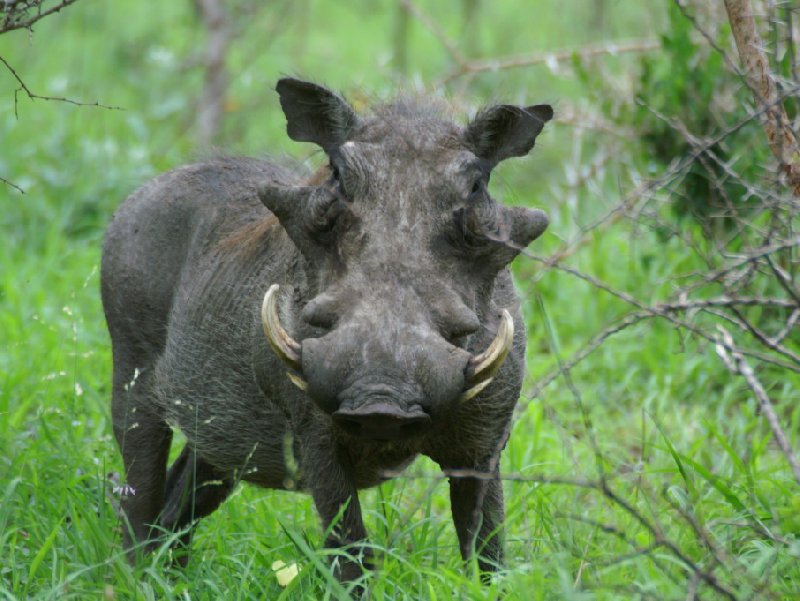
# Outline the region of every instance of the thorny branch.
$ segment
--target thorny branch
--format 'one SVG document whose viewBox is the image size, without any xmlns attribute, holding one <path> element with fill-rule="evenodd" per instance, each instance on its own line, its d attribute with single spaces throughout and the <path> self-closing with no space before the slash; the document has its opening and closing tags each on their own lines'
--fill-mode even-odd
<svg viewBox="0 0 800 601">
<path fill-rule="evenodd" d="M 19 86 L 14 95 L 15 101 L 14 109 L 16 118 L 18 118 L 17 104 L 18 106 L 18 95 L 20 91 L 24 92 L 31 100 L 40 100 L 59 101 L 78 106 L 93 106 L 113 110 L 124 110 L 120 107 L 104 105 L 96 101 L 89 103 L 77 101 L 63 97 L 57 97 L 40 95 L 32 92 L 22 79 L 14 68 L 8 63 L 4 57 L 0 56 L 0 60 L 3 64 L 16 80 Z"/>
<path fill-rule="evenodd" d="M 625 42 L 612 43 L 573 49 L 538 53 L 525 56 L 515 56 L 478 60 L 456 62 L 456 68 L 447 76 L 443 79 L 442 84 L 446 84 L 457 78 L 465 76 L 472 76 L 484 72 L 494 72 L 504 70 L 521 68 L 544 64 L 553 68 L 555 65 L 576 59 L 585 60 L 605 55 L 612 56 L 629 53 L 638 53 L 658 50 L 662 44 L 656 40 L 633 40 Z"/>
<path fill-rule="evenodd" d="M 645 52 L 656 50 L 662 45 L 656 40 L 634 40 L 559 51 L 539 53 L 523 56 L 514 56 L 485 59 L 470 59 L 464 55 L 456 42 L 449 37 L 438 23 L 412 0 L 398 0 L 401 7 L 423 25 L 446 50 L 455 65 L 451 73 L 442 79 L 439 85 L 444 86 L 456 79 L 466 76 L 471 77 L 484 72 L 494 72 L 527 67 L 544 64 L 552 66 L 578 58 L 584 60 L 605 55 L 614 55 Z"/>
<path fill-rule="evenodd" d="M 76 0 L 63 0 L 46 9 L 47 0 L 5 0 L 0 6 L 0 34 L 19 29 L 31 30 L 34 24 L 46 17 L 57 12 L 78 1 Z"/>
<path fill-rule="evenodd" d="M 782 427 L 776 413 L 772 402 L 762 385 L 740 351 L 735 345 L 732 337 L 729 332 L 722 327 L 719 327 L 720 335 L 716 350 L 728 369 L 733 373 L 742 375 L 759 402 L 762 411 L 766 417 L 771 429 L 774 439 L 786 458 L 799 485 L 800 483 L 800 464 Z"/>
<path fill-rule="evenodd" d="M 0 35 L 11 31 L 23 29 L 31 31 L 34 24 L 46 17 L 59 12 L 78 0 L 62 0 L 46 8 L 49 0 L 6 0 L 0 3 Z M 18 118 L 18 105 L 19 93 L 23 92 L 30 100 L 45 100 L 62 102 L 78 106 L 92 106 L 115 110 L 122 110 L 121 107 L 104 105 L 98 102 L 82 102 L 63 97 L 59 97 L 36 94 L 29 88 L 16 70 L 1 54 L 0 62 L 17 82 L 18 86 L 14 93 L 14 115 Z M 0 177 L 0 183 L 15 189 L 23 195 L 25 191 L 19 186 L 4 178 Z"/>
</svg>

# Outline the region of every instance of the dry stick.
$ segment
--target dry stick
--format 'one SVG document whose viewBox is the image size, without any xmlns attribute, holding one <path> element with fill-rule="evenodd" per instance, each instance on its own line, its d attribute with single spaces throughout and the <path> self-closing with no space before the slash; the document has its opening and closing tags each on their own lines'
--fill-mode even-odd
<svg viewBox="0 0 800 601">
<path fill-rule="evenodd" d="M 660 543 L 672 553 L 675 557 L 708 585 L 722 595 L 733 601 L 738 601 L 737 596 L 722 583 L 710 572 L 705 571 L 691 560 L 674 542 L 665 537 L 661 529 L 646 519 L 640 512 L 624 499 L 611 490 L 604 479 L 600 484 L 603 494 L 614 503 L 650 532 L 655 541 Z"/>
<path fill-rule="evenodd" d="M 18 118 L 17 104 L 17 98 L 18 92 L 23 91 L 32 100 L 38 99 L 43 100 L 57 101 L 64 102 L 78 106 L 91 106 L 114 110 L 125 110 L 121 107 L 104 105 L 96 101 L 92 103 L 81 102 L 62 97 L 56 97 L 39 95 L 32 92 L 24 82 L 13 67 L 8 63 L 4 57 L 0 54 L 0 62 L 4 65 L 17 81 L 20 87 L 15 91 L 14 98 L 14 109 L 15 117 Z"/>
<path fill-rule="evenodd" d="M 667 309 L 676 308 L 695 308 L 689 305 L 689 301 L 684 301 L 662 305 L 649 306 L 645 303 L 635 298 L 623 291 L 614 289 L 608 284 L 590 275 L 568 266 L 564 265 L 559 262 L 553 263 L 549 260 L 524 250 L 523 254 L 528 257 L 547 264 L 551 267 L 570 274 L 587 282 L 596 288 L 604 291 L 641 310 L 646 313 L 665 318 L 676 326 L 692 332 L 712 342 L 717 342 L 714 337 L 693 326 L 670 315 Z M 735 299 L 725 299 L 725 306 L 732 306 L 736 304 Z M 786 305 L 782 304 L 778 306 L 793 307 L 794 303 Z M 779 365 L 788 366 L 791 364 L 781 363 Z M 747 260 L 754 260 L 751 255 Z M 760 256 L 764 253 L 760 253 L 756 256 Z M 800 368 L 794 368 L 796 372 Z"/>
<path fill-rule="evenodd" d="M 763 127 L 768 139 L 770 148 L 788 178 L 795 195 L 800 197 L 800 150 L 796 136 L 788 125 L 789 119 L 782 105 L 778 100 L 778 90 L 769 68 L 768 58 L 763 50 L 763 43 L 756 29 L 751 6 L 749 0 L 725 0 L 725 5 L 740 58 L 745 70 L 745 78 L 755 97 L 756 102 L 771 107 L 766 111 Z"/>
<path fill-rule="evenodd" d="M 770 106 L 762 106 L 751 115 L 730 126 L 715 136 L 705 139 L 686 157 L 670 166 L 662 175 L 653 180 L 645 181 L 630 192 L 616 205 L 603 215 L 581 230 L 580 234 L 571 240 L 565 241 L 548 259 L 534 258 L 544 263 L 544 267 L 535 278 L 540 279 L 549 269 L 560 268 L 559 261 L 577 251 L 587 240 L 588 233 L 598 229 L 606 229 L 624 216 L 627 210 L 644 197 L 648 197 L 655 190 L 663 186 L 676 177 L 702 154 L 769 110 Z M 704 277 L 704 281 L 692 288 L 701 286 L 741 265 L 779 250 L 800 245 L 800 237 L 772 246 L 764 246 L 743 260 Z M 800 86 L 795 86 L 785 91 L 774 101 L 777 103 L 800 91 Z"/>
<path fill-rule="evenodd" d="M 719 281 L 727 275 L 739 268 L 760 260 L 780 251 L 793 248 L 800 248 L 800 236 L 796 236 L 767 246 L 761 246 L 746 253 L 742 253 L 737 259 L 728 265 L 710 273 L 703 274 L 700 282 L 688 288 L 685 292 L 689 292 L 699 288 L 709 283 Z"/>
<path fill-rule="evenodd" d="M 590 561 L 594 568 L 602 567 L 606 568 L 626 562 L 639 557 L 647 557 L 673 584 L 680 585 L 679 581 L 666 564 L 664 560 L 654 553 L 658 549 L 665 546 L 663 541 L 657 541 L 645 547 L 641 547 L 622 530 L 616 526 L 608 524 L 577 514 L 556 512 L 551 516 L 555 519 L 565 519 L 582 523 L 601 530 L 605 533 L 616 538 L 630 547 L 634 550 L 609 559 L 594 558 Z"/>
<path fill-rule="evenodd" d="M 771 400 L 750 366 L 746 361 L 740 349 L 736 347 L 730 334 L 723 328 L 719 326 L 720 334 L 716 349 L 717 353 L 731 372 L 741 374 L 756 397 L 772 431 L 773 437 L 789 463 L 796 480 L 800 485 L 800 464 L 780 424 Z"/>
<path fill-rule="evenodd" d="M 443 80 L 441 84 L 446 84 L 455 79 L 464 75 L 488 71 L 495 71 L 532 66 L 542 64 L 550 64 L 568 61 L 577 56 L 582 59 L 605 55 L 614 55 L 635 52 L 643 52 L 660 49 L 661 44 L 658 40 L 635 40 L 631 41 L 607 44 L 599 46 L 591 46 L 578 49 L 539 53 L 527 56 L 506 57 L 468 62 L 469 61 L 458 61 L 458 68 Z"/>
<path fill-rule="evenodd" d="M 441 43 L 458 67 L 441 81 L 439 85 L 445 85 L 457 78 L 468 74 L 473 75 L 480 72 L 504 70 L 514 68 L 519 68 L 541 64 L 552 64 L 572 60 L 575 55 L 583 59 L 604 55 L 615 55 L 634 52 L 643 52 L 660 49 L 661 43 L 656 40 L 635 40 L 560 51 L 534 54 L 528 56 L 504 57 L 500 58 L 469 61 L 454 42 L 449 38 L 436 21 L 418 7 L 413 0 L 399 0 L 400 5 L 423 25 Z"/>
<path fill-rule="evenodd" d="M 800 292 L 793 287 L 793 282 L 790 276 L 777 266 L 775 264 L 769 255 L 765 258 L 771 270 L 781 286 L 796 302 L 798 307 L 800 307 Z"/>
<path fill-rule="evenodd" d="M 580 234 L 571 240 L 565 241 L 544 263 L 544 269 L 540 270 L 537 279 L 541 278 L 548 269 L 553 267 L 562 259 L 574 253 L 584 244 L 588 242 L 586 236 L 591 232 L 601 228 L 606 229 L 624 216 L 626 211 L 631 208 L 640 200 L 647 197 L 655 190 L 659 189 L 678 176 L 703 153 L 707 151 L 744 127 L 753 120 L 767 112 L 771 106 L 763 106 L 750 115 L 727 128 L 715 136 L 706 139 L 687 156 L 681 160 L 669 166 L 665 172 L 656 179 L 645 181 L 624 196 L 619 203 L 586 227 L 582 228 Z M 788 247 L 800 245 L 800 237 L 785 244 L 772 247 L 764 247 L 767 251 L 758 256 Z M 800 92 L 800 85 L 786 90 L 775 100 L 780 103 L 783 99 Z M 725 272 L 733 268 L 725 268 Z"/>
<path fill-rule="evenodd" d="M 697 540 L 701 542 L 709 551 L 713 560 L 729 574 L 735 577 L 739 575 L 761 594 L 773 599 L 777 598 L 774 592 L 763 590 L 766 580 L 759 582 L 758 577 L 750 574 L 747 570 L 741 571 L 738 562 L 714 539 L 712 532 L 702 526 L 691 511 L 692 507 L 685 508 L 678 502 L 670 497 L 665 488 L 662 492 L 662 496 L 669 506 L 681 516 L 695 534 Z M 758 532 L 774 541 L 778 539 L 753 515 Z M 759 596 L 754 598 L 763 598 Z"/>
<path fill-rule="evenodd" d="M 25 194 L 25 192 L 22 188 L 10 181 L 2 177 L 0 177 L 0 183 L 4 184 L 11 187 L 15 189 L 22 194 Z"/>
<path fill-rule="evenodd" d="M 59 4 L 44 11 L 41 11 L 41 6 L 45 0 L 38 0 L 19 9 L 15 9 L 14 4 L 6 2 L 5 10 L 7 14 L 0 26 L 0 34 L 19 29 L 30 29 L 35 23 L 41 19 L 59 11 L 77 1 L 78 0 L 62 0 Z M 39 9 L 33 17 L 15 19 L 17 12 L 21 13 L 29 8 L 35 8 Z"/>
<path fill-rule="evenodd" d="M 800 355 L 787 348 L 780 343 L 776 342 L 765 333 L 752 324 L 742 313 L 737 307 L 731 307 L 731 310 L 747 331 L 763 345 L 789 359 L 796 363 L 800 366 Z"/>
<path fill-rule="evenodd" d="M 571 486 L 599 492 L 648 531 L 657 545 L 668 550 L 671 554 L 709 586 L 725 597 L 734 601 L 739 598 L 711 573 L 704 570 L 684 553 L 677 544 L 666 537 L 660 527 L 647 519 L 642 513 L 610 488 L 609 478 L 605 477 L 598 480 L 589 480 L 574 478 L 555 477 L 543 474 L 504 474 L 499 477 L 504 481 L 512 481 Z M 442 475 L 425 473 L 410 474 L 394 470 L 383 472 L 383 475 L 391 478 L 401 476 L 407 479 L 441 479 L 445 477 L 470 478 L 487 481 L 499 478 L 496 473 L 474 470 L 444 470 Z"/>
<path fill-rule="evenodd" d="M 727 210 L 735 218 L 736 226 L 736 231 L 732 233 L 732 238 L 737 238 L 741 236 L 746 225 L 745 221 L 741 217 L 718 175 L 713 168 L 709 160 L 721 168 L 724 173 L 737 182 L 743 183 L 743 178 L 733 171 L 732 167 L 725 161 L 718 157 L 712 149 L 708 148 L 707 150 L 699 154 L 697 158 L 715 188 L 723 199 Z M 681 135 L 685 141 L 694 150 L 703 144 L 703 140 L 692 134 L 687 127 L 679 118 L 674 116 L 670 118 L 640 101 L 644 106 L 660 120 L 667 124 Z M 751 191 L 748 186 L 748 192 L 755 195 L 755 191 Z"/>
<path fill-rule="evenodd" d="M 785 112 L 782 105 L 783 98 L 796 98 L 796 94 L 788 95 L 780 94 L 774 103 L 769 101 L 762 92 L 762 87 L 771 88 L 773 92 L 780 92 L 780 86 L 773 80 L 772 75 L 768 70 L 761 72 L 756 70 L 756 74 L 764 77 L 749 77 L 739 69 L 726 52 L 686 9 L 681 0 L 674 1 L 683 15 L 693 24 L 695 28 L 706 40 L 709 44 L 722 58 L 731 71 L 739 75 L 752 94 L 756 101 L 756 105 L 765 108 L 776 107 L 772 114 L 776 119 L 778 129 L 788 136 L 795 136 L 787 124 Z M 783 145 L 785 140 L 777 140 L 777 147 L 770 144 L 774 153 L 779 159 L 779 170 L 789 175 L 789 183 L 792 184 L 791 173 L 788 173 L 787 166 L 781 158 L 790 149 Z M 787 7 L 785 12 L 789 32 L 788 37 L 792 63 L 792 73 L 796 75 L 791 22 L 791 10 Z M 742 27 L 741 32 L 754 34 L 757 39 L 751 39 L 753 47 L 761 51 L 760 41 L 753 21 L 748 26 Z M 769 232 L 765 236 L 764 244 L 768 243 L 781 221 L 780 215 L 776 212 L 770 222 Z M 772 30 L 775 31 L 774 0 L 769 3 L 769 18 Z M 750 62 L 759 68 L 768 65 L 767 61 L 754 60 Z M 800 155 L 796 152 L 789 156 L 789 160 L 796 163 L 800 159 Z M 738 13 L 738 16 L 752 19 L 752 13 L 746 11 Z M 747 2 L 736 4 L 738 8 L 747 9 Z M 770 142 L 774 141 L 769 135 L 769 124 L 764 124 Z M 794 196 L 797 199 L 797 186 L 792 185 Z M 775 183 L 778 188 L 784 184 L 777 178 Z M 736 35 L 736 24 L 732 21 L 732 30 Z M 741 57 L 743 46 L 739 46 Z M 791 224 L 786 224 L 791 232 Z M 733 14 L 729 9 L 729 18 Z M 736 38 L 737 45 L 741 39 Z M 765 86 L 758 87 L 764 82 Z M 743 38 L 749 37 L 743 34 Z M 760 58 L 764 58 L 763 52 Z M 766 114 L 762 109 L 761 113 Z"/>
<path fill-rule="evenodd" d="M 782 328 L 771 340 L 772 342 L 779 343 L 783 341 L 794 328 L 800 320 L 800 308 L 793 311 Z"/>
<path fill-rule="evenodd" d="M 784 299 L 758 298 L 747 297 L 734 299 L 728 298 L 706 299 L 660 303 L 645 310 L 630 313 L 616 323 L 608 327 L 597 334 L 560 366 L 537 381 L 531 391 L 526 394 L 527 398 L 520 408 L 525 406 L 540 395 L 546 387 L 561 375 L 563 369 L 570 370 L 596 350 L 609 338 L 644 320 L 660 317 L 669 312 L 687 311 L 695 309 L 707 309 L 717 307 L 728 308 L 738 306 L 769 306 L 785 308 L 793 308 L 795 304 Z M 795 317 L 787 322 L 787 326 L 791 326 L 799 318 Z M 800 308 L 791 315 L 800 314 Z"/>
<path fill-rule="evenodd" d="M 702 330 L 672 316 L 671 313 L 696 309 L 710 310 L 717 307 L 734 309 L 738 306 L 751 306 L 760 305 L 787 308 L 798 307 L 796 303 L 788 300 L 753 297 L 735 298 L 724 297 L 715 299 L 669 302 L 648 306 L 624 292 L 616 290 L 593 277 L 561 264 L 557 256 L 545 259 L 522 249 L 524 255 L 544 263 L 550 268 L 554 268 L 574 275 L 636 307 L 641 310 L 626 316 L 619 322 L 605 329 L 590 340 L 565 363 L 539 380 L 526 400 L 525 405 L 541 394 L 542 390 L 566 370 L 571 369 L 604 343 L 608 338 L 645 319 L 659 317 L 665 318 L 676 326 L 687 330 L 711 342 L 716 342 L 716 338 Z M 735 265 L 747 264 L 781 248 L 800 245 L 800 238 L 780 244 L 761 248 L 756 252 L 738 260 Z M 750 357 L 798 372 L 800 368 L 756 351 L 740 351 Z M 796 356 L 773 339 L 771 344 L 765 344 L 771 349 L 783 354 L 789 352 L 788 357 L 796 362 Z M 763 342 L 746 324 L 733 321 L 738 326 L 754 335 Z M 716 273 L 717 277 L 705 281 L 714 281 L 730 270 L 731 265 Z M 722 317 L 731 320 L 727 315 Z"/>
</svg>

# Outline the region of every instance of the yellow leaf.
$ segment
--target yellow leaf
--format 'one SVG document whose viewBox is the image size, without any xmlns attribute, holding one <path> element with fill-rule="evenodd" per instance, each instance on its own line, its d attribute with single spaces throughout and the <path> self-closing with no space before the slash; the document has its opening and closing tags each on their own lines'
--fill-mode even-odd
<svg viewBox="0 0 800 601">
<path fill-rule="evenodd" d="M 296 563 L 286 564 L 281 560 L 277 560 L 272 563 L 271 568 L 275 573 L 278 583 L 281 587 L 285 587 L 299 574 L 299 568 Z"/>
</svg>

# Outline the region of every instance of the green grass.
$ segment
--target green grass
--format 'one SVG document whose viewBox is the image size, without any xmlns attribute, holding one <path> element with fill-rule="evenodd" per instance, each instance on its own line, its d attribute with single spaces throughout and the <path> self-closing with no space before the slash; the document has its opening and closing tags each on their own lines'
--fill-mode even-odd
<svg viewBox="0 0 800 601">
<path fill-rule="evenodd" d="M 31 38 L 22 31 L 0 37 L 0 51 L 35 92 L 124 107 L 110 110 L 19 98 L 15 115 L 13 78 L 0 67 L 0 176 L 25 189 L 24 195 L 0 184 L 0 564 L 0 599 L 346 599 L 331 577 L 314 508 L 307 496 L 243 487 L 197 530 L 188 569 L 170 567 L 167 547 L 131 568 L 121 553 L 114 478 L 122 466 L 109 426 L 110 350 L 98 294 L 98 264 L 103 227 L 117 203 L 148 177 L 205 153 L 193 144 L 192 114 L 202 75 L 189 65 L 203 38 L 188 3 L 82 2 L 40 24 Z M 800 492 L 747 386 L 727 372 L 711 345 L 687 336 L 664 321 L 647 320 L 618 334 L 532 400 L 534 382 L 571 357 L 590 337 L 631 310 L 626 303 L 567 273 L 546 269 L 523 255 L 514 266 L 530 330 L 528 377 L 512 437 L 503 457 L 507 504 L 507 567 L 487 587 L 461 562 L 450 517 L 447 487 L 430 461 L 419 460 L 404 477 L 362 494 L 365 518 L 382 567 L 367 579 L 372 599 L 684 599 L 695 585 L 704 598 L 725 598 L 704 582 L 693 584 L 689 561 L 741 598 L 791 599 L 800 596 Z M 272 86 L 280 74 L 301 73 L 341 89 L 358 104 L 404 86 L 390 67 L 393 2 L 349 2 L 281 3 L 257 13 L 231 51 L 233 80 L 222 146 L 230 152 L 309 155 L 310 149 L 288 142 Z M 546 207 L 552 228 L 531 250 L 544 257 L 617 202 L 632 185 L 630 143 L 558 123 L 540 139 L 533 157 L 504 166 L 493 181 L 494 192 L 512 202 Z M 607 27 L 593 28 L 583 0 L 538 3 L 485 3 L 474 52 L 489 56 L 578 47 L 605 40 L 652 36 L 662 16 L 636 1 L 608 3 Z M 686 246 L 620 220 L 594 236 L 571 257 L 569 264 L 649 304 L 668 298 L 675 288 L 675 276 L 704 268 Z M 483 74 L 464 86 L 458 79 L 442 91 L 466 114 L 486 100 L 549 101 L 566 110 L 592 97 L 569 73 L 537 68 Z M 409 37 L 409 66 L 417 79 L 430 87 L 453 67 L 449 56 L 427 30 L 415 22 Z M 800 378 L 790 372 L 762 371 L 794 448 L 800 447 Z M 587 164 L 604 148 L 619 158 L 577 190 L 567 187 L 567 171 Z M 462 45 L 459 1 L 424 5 Z M 284 590 L 270 567 L 277 560 L 300 565 L 300 575 Z M 627 59 L 608 57 L 601 64 L 616 74 Z M 609 490 L 577 484 L 598 482 L 601 467 Z"/>
</svg>

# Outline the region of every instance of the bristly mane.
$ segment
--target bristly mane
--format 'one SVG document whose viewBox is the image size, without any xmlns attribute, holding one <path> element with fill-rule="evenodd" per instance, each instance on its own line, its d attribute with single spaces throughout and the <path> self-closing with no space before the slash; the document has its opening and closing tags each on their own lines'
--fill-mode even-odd
<svg viewBox="0 0 800 601">
<path fill-rule="evenodd" d="M 371 112 L 376 117 L 389 120 L 393 119 L 435 121 L 451 121 L 452 109 L 448 103 L 442 99 L 434 99 L 408 94 L 403 94 L 385 103 L 379 104 L 373 107 Z"/>
<path fill-rule="evenodd" d="M 368 139 L 374 135 L 376 140 L 381 138 L 389 129 L 401 134 L 404 128 L 402 124 L 417 124 L 407 141 L 411 147 L 433 145 L 442 148 L 455 148 L 463 143 L 462 128 L 452 119 L 453 109 L 444 99 L 433 99 L 410 95 L 402 95 L 388 103 L 376 105 L 371 112 L 371 119 L 367 117 L 361 131 Z"/>
</svg>

